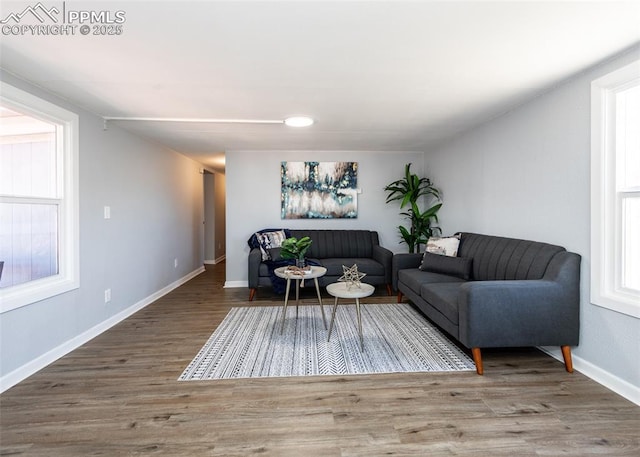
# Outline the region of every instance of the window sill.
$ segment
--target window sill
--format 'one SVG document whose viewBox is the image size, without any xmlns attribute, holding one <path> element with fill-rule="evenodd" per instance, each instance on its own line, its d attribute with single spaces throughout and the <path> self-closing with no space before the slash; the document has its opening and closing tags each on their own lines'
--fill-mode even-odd
<svg viewBox="0 0 640 457">
<path fill-rule="evenodd" d="M 56 275 L 5 289 L 0 290 L 0 314 L 50 298 L 70 291 L 79 288 L 79 281 L 58 275 Z"/>
<path fill-rule="evenodd" d="M 623 314 L 639 319 L 640 319 L 640 303 L 637 297 L 623 293 L 615 294 L 604 294 L 592 293 L 591 299 L 591 303 L 597 306 L 604 308 Z"/>
</svg>

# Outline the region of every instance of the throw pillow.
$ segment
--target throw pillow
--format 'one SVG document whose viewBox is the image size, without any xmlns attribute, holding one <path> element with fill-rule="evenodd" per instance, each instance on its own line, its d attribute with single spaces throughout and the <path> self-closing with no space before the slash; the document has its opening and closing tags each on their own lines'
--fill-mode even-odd
<svg viewBox="0 0 640 457">
<path fill-rule="evenodd" d="M 274 247 L 276 248 L 272 248 L 268 249 L 268 253 L 271 260 L 275 262 L 276 261 L 283 260 L 281 256 L 281 247 Z"/>
<path fill-rule="evenodd" d="M 469 280 L 471 275 L 472 258 L 453 257 L 425 252 L 419 270 L 444 274 L 458 277 L 465 280 Z"/>
<path fill-rule="evenodd" d="M 280 247 L 282 243 L 286 238 L 285 230 L 279 230 L 277 231 L 267 232 L 259 233 L 259 232 L 255 234 L 257 238 L 260 248 L 262 255 L 262 261 L 270 260 L 271 258 L 269 253 L 269 249 L 274 248 Z"/>
<path fill-rule="evenodd" d="M 430 237 L 427 243 L 425 251 L 430 253 L 454 257 L 457 256 L 458 247 L 460 242 L 459 236 L 453 236 L 447 237 Z"/>
</svg>

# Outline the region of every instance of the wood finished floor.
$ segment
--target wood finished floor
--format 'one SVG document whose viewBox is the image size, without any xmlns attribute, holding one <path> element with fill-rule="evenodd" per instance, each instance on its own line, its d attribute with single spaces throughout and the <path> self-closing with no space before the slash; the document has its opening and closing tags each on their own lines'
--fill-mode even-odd
<svg viewBox="0 0 640 457">
<path fill-rule="evenodd" d="M 0 455 L 41 456 L 324 456 L 586 456 L 590 455 L 640 456 L 640 408 L 577 372 L 566 373 L 561 363 L 534 349 L 484 351 L 485 375 L 480 377 L 473 372 L 236 380 L 196 382 L 179 382 L 175 380 L 233 306 L 281 305 L 281 298 L 261 289 L 255 302 L 249 302 L 247 289 L 223 289 L 225 264 L 219 264 L 0 396 Z M 366 303 L 395 302 L 380 289 Z M 313 302 L 311 290 L 306 291 L 302 302 Z"/>
</svg>

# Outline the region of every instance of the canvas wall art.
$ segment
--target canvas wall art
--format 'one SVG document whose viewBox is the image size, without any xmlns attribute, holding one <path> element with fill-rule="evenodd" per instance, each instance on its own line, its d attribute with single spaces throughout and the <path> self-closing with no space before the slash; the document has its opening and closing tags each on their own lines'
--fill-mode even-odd
<svg viewBox="0 0 640 457">
<path fill-rule="evenodd" d="M 318 219 L 341 218 L 357 218 L 357 162 L 281 162 L 281 219 Z"/>
</svg>

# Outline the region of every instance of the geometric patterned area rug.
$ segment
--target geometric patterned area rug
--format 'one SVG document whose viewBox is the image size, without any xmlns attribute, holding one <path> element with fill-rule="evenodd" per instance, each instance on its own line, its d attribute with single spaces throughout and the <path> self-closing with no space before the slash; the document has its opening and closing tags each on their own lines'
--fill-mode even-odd
<svg viewBox="0 0 640 457">
<path fill-rule="evenodd" d="M 242 378 L 416 372 L 459 371 L 476 370 L 473 361 L 409 304 L 373 304 L 361 305 L 364 351 L 360 349 L 355 305 L 338 305 L 331 339 L 327 343 L 327 334 L 318 305 L 301 305 L 296 320 L 295 305 L 288 307 L 283 333 L 280 333 L 282 306 L 233 308 L 178 379 L 184 381 Z M 328 327 L 332 307 L 324 305 Z"/>
</svg>

